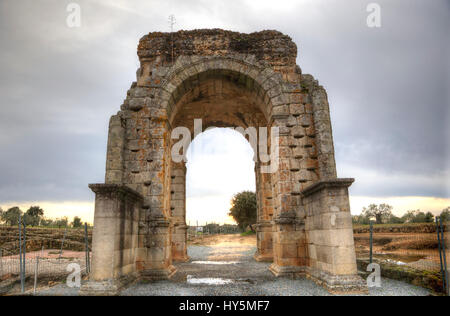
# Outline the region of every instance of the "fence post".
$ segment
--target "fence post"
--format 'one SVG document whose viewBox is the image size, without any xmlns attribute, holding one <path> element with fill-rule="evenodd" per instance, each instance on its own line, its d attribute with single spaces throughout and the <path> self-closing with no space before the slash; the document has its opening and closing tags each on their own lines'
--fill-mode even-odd
<svg viewBox="0 0 450 316">
<path fill-rule="evenodd" d="M 21 291 L 23 294 L 24 290 L 24 282 L 22 270 L 23 270 L 22 259 L 22 224 L 21 215 L 19 215 L 19 221 L 18 225 L 19 231 L 19 270 L 21 286 Z"/>
<path fill-rule="evenodd" d="M 60 260 L 62 255 L 63 249 L 63 247 L 67 231 L 67 227 L 66 225 L 65 229 L 62 242 L 61 244 L 61 248 L 59 256 L 59 260 Z"/>
<path fill-rule="evenodd" d="M 444 272 L 443 264 L 442 249 L 441 245 L 440 232 L 439 218 L 437 215 L 435 219 L 436 223 L 436 228 L 438 243 L 438 247 L 440 262 L 440 268 L 442 279 L 443 285 L 443 289 L 445 293 L 446 290 L 446 280 Z"/>
<path fill-rule="evenodd" d="M 23 265 L 23 276 L 24 284 L 25 286 L 26 270 L 26 225 L 25 216 L 23 219 L 23 261 L 22 259 Z"/>
<path fill-rule="evenodd" d="M 89 249 L 88 232 L 87 223 L 85 223 L 85 247 L 86 265 L 86 273 L 88 274 L 90 271 L 90 262 Z"/>
<path fill-rule="evenodd" d="M 21 224 L 21 215 L 19 215 L 18 224 L 19 242 L 19 272 L 21 284 L 21 289 L 22 287 L 22 241 Z"/>
<path fill-rule="evenodd" d="M 370 252 L 369 256 L 370 258 L 370 263 L 374 262 L 373 261 L 373 223 L 374 222 L 370 221 Z"/>
<path fill-rule="evenodd" d="M 37 282 L 38 273 L 39 259 L 39 255 L 36 256 L 35 268 L 34 285 L 33 292 L 34 296 L 36 294 Z"/>
<path fill-rule="evenodd" d="M 440 224 L 441 240 L 442 246 L 443 260 L 445 276 L 445 283 L 446 285 L 445 290 L 447 295 L 449 295 L 449 286 L 448 281 L 449 283 L 447 266 L 446 255 L 446 248 L 444 236 L 444 232 L 442 220 L 442 217 L 440 217 L 439 220 Z"/>
</svg>

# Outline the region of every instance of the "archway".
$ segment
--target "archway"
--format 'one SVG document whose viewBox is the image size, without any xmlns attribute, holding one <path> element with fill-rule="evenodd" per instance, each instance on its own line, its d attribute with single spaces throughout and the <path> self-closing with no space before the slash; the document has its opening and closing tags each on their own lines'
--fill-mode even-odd
<svg viewBox="0 0 450 316">
<path fill-rule="evenodd" d="M 247 139 L 240 133 L 230 128 L 215 128 L 206 131 L 196 137 L 188 148 L 186 167 L 186 221 L 190 226 L 203 225 L 211 223 L 232 225 L 236 223 L 229 214 L 232 196 L 239 192 L 246 191 L 256 192 L 254 166 L 254 152 Z"/>
<path fill-rule="evenodd" d="M 277 276 L 308 276 L 331 290 L 364 290 L 364 283 L 357 275 L 353 236 L 347 189 L 354 179 L 337 179 L 329 107 L 325 90 L 312 76 L 303 74 L 296 64 L 297 50 L 290 38 L 276 31 L 269 31 L 247 34 L 218 30 L 179 31 L 173 34 L 151 33 L 140 39 L 138 54 L 141 65 L 119 113 L 110 119 L 105 184 L 90 185 L 96 196 L 93 243 L 93 265 L 89 283 L 83 289 L 88 293 L 98 290 L 114 291 L 133 277 L 152 278 L 170 278 L 176 271 L 172 264 L 174 256 L 184 260 L 185 236 L 186 223 L 182 218 L 183 199 L 178 188 L 184 188 L 185 171 L 181 158 L 174 159 L 173 149 L 182 134 L 192 140 L 197 131 L 195 119 L 201 119 L 202 129 L 212 126 L 223 127 L 240 127 L 242 131 L 268 141 L 262 146 L 256 141 L 256 187 L 258 194 L 258 251 L 255 258 L 259 260 L 273 260 L 270 270 Z"/>
<path fill-rule="evenodd" d="M 240 234 L 225 236 L 223 235 L 238 231 L 221 226 L 237 224 L 229 214 L 232 198 L 237 192 L 248 191 L 256 192 L 255 166 L 253 149 L 243 135 L 231 128 L 214 128 L 203 132 L 194 139 L 188 149 L 186 167 L 186 222 L 190 228 L 188 235 L 194 243 L 210 243 L 213 248 L 216 242 L 239 242 Z M 208 234 L 205 239 L 204 236 L 194 236 L 195 226 L 204 227 L 209 224 Z M 257 240 L 251 236 L 245 242 L 250 245 L 252 240 Z M 217 225 L 229 229 L 220 229 Z M 178 257 L 173 253 L 174 261 Z M 188 256 L 192 259 L 188 248 Z"/>
<path fill-rule="evenodd" d="M 179 142 L 178 134 L 172 131 L 182 128 L 188 130 L 192 139 L 205 130 L 216 127 L 227 127 L 232 128 L 240 132 L 251 141 L 254 152 L 256 183 L 256 191 L 258 198 L 258 217 L 270 221 L 273 214 L 270 201 L 271 197 L 270 176 L 262 176 L 259 166 L 259 153 L 260 147 L 257 140 L 260 129 L 267 129 L 267 116 L 268 108 L 261 96 L 261 87 L 251 78 L 238 72 L 222 69 L 206 71 L 193 75 L 181 82 L 172 94 L 173 103 L 169 118 L 169 123 L 171 127 L 171 148 L 175 147 L 173 142 Z M 186 239 L 185 204 L 185 189 L 181 183 L 184 179 L 182 175 L 186 173 L 185 161 L 174 161 L 172 156 L 171 172 L 171 199 L 172 221 L 174 227 L 172 243 L 173 247 L 172 253 L 173 259 L 181 261 L 187 260 Z M 265 248 L 257 253 L 265 253 L 266 260 L 271 260 L 272 236 L 266 236 Z M 258 245 L 263 234 L 258 233 Z M 258 254 L 257 258 L 261 260 L 262 256 Z M 267 147 L 262 150 L 267 153 Z"/>
</svg>

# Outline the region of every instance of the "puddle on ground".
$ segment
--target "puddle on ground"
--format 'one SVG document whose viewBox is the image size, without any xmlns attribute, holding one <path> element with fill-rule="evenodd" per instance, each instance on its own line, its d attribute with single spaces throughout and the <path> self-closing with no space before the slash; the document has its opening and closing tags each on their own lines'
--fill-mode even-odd
<svg viewBox="0 0 450 316">
<path fill-rule="evenodd" d="M 234 283 L 234 280 L 230 279 L 216 278 L 197 278 L 193 277 L 190 275 L 188 275 L 186 280 L 188 284 L 198 284 L 217 285 L 222 285 Z"/>
<path fill-rule="evenodd" d="M 213 265 L 229 265 L 236 264 L 239 262 L 235 261 L 193 261 L 190 263 L 195 264 Z"/>
<path fill-rule="evenodd" d="M 381 258 L 379 259 L 384 259 L 392 261 L 392 263 L 396 263 L 393 261 L 400 262 L 403 264 L 415 262 L 420 260 L 426 258 L 426 256 L 420 255 L 404 255 L 400 254 L 384 253 L 376 253 L 375 256 Z"/>
<path fill-rule="evenodd" d="M 247 283 L 254 284 L 255 282 L 254 280 L 248 279 L 235 279 L 215 278 L 210 278 L 212 277 L 206 278 L 198 278 L 194 277 L 191 275 L 187 275 L 186 280 L 187 284 L 196 284 L 217 285 L 235 284 L 240 283 Z"/>
<path fill-rule="evenodd" d="M 400 261 L 398 261 L 390 259 L 385 259 L 384 261 L 388 263 L 390 263 L 398 265 L 404 265 L 407 263 Z"/>
</svg>

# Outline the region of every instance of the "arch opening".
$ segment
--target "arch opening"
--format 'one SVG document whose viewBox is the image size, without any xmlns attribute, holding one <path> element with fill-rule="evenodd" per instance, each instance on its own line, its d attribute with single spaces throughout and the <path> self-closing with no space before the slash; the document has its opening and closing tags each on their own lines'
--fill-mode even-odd
<svg viewBox="0 0 450 316">
<path fill-rule="evenodd" d="M 193 226 L 198 222 L 202 226 L 207 223 L 228 224 L 234 224 L 233 220 L 227 215 L 230 208 L 230 202 L 233 195 L 242 191 L 255 191 L 255 176 L 254 171 L 253 150 L 246 139 L 238 132 L 227 128 L 215 128 L 206 131 L 196 137 L 189 148 L 187 155 L 186 172 L 186 222 Z"/>
<path fill-rule="evenodd" d="M 261 177 L 259 167 L 259 150 L 258 143 L 260 135 L 260 128 L 268 128 L 268 119 L 271 112 L 270 107 L 270 100 L 262 87 L 254 80 L 248 76 L 235 71 L 227 70 L 210 70 L 190 77 L 179 84 L 171 95 L 168 110 L 169 123 L 172 130 L 179 127 L 185 127 L 190 131 L 193 142 L 199 142 L 210 133 L 218 133 L 218 131 L 227 131 L 245 143 L 250 149 L 251 170 L 253 186 L 241 189 L 250 189 L 256 193 L 257 201 L 257 220 L 270 221 L 273 213 L 271 206 L 271 188 L 269 175 Z M 172 254 L 173 259 L 177 261 L 187 261 L 186 227 L 190 220 L 186 217 L 190 203 L 187 203 L 187 176 L 196 176 L 186 169 L 189 165 L 189 160 L 186 162 L 171 163 L 171 180 L 173 184 L 171 192 L 171 208 L 173 225 Z M 226 204 L 226 210 L 222 207 L 222 211 L 227 213 L 232 196 L 240 191 L 238 187 L 231 186 L 225 196 L 216 199 L 216 203 Z M 208 201 L 208 197 L 189 201 L 206 208 L 211 207 L 210 203 L 214 203 L 214 197 Z M 271 237 L 266 239 L 265 247 L 271 252 Z M 200 132 L 195 124 L 197 119 L 201 119 Z M 223 164 L 216 162 L 215 166 L 223 171 Z M 171 145 L 178 140 L 171 139 Z M 239 153 L 232 154 L 239 159 Z M 202 224 L 207 222 L 204 215 Z M 192 151 L 193 146 L 189 146 L 188 151 Z M 213 147 L 219 144 L 208 144 Z M 197 222 L 197 218 L 192 218 L 193 221 Z M 270 152 L 266 147 L 265 153 Z M 216 181 L 214 185 L 220 185 Z M 269 252 L 268 257 L 273 256 Z"/>
</svg>

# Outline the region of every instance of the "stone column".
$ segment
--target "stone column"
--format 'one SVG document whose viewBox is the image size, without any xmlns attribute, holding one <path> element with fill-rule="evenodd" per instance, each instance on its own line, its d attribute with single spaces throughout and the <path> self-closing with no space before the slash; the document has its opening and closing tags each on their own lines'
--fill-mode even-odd
<svg viewBox="0 0 450 316">
<path fill-rule="evenodd" d="M 311 278 L 331 291 L 338 292 L 357 292 L 366 291 L 366 285 L 357 274 L 357 269 L 351 215 L 348 194 L 348 188 L 355 179 L 332 179 L 318 182 L 308 187 L 301 192 L 306 213 L 306 229 L 309 258 L 307 274 Z"/>
<path fill-rule="evenodd" d="M 186 168 L 184 162 L 178 163 L 172 163 L 171 180 L 171 213 L 173 225 L 172 246 L 172 256 L 174 261 L 178 261 L 185 262 L 189 260 L 187 253 L 187 236 L 186 213 Z"/>
<path fill-rule="evenodd" d="M 107 149 L 106 171 L 105 176 L 105 183 L 122 184 L 123 180 L 124 159 L 125 129 L 125 123 L 120 115 L 115 115 L 111 117 L 109 124 L 108 140 Z"/>
<path fill-rule="evenodd" d="M 88 295 L 113 295 L 117 293 L 120 288 L 136 278 L 136 267 L 135 263 L 136 255 L 136 250 L 138 246 L 138 231 L 139 215 L 141 208 L 142 200 L 142 196 L 133 190 L 123 185 L 111 184 L 92 184 L 88 186 L 96 193 L 93 237 L 92 240 L 92 264 L 88 282 L 81 288 L 81 294 Z"/>
<path fill-rule="evenodd" d="M 255 167 L 257 195 L 258 208 L 256 229 L 257 237 L 257 250 L 254 256 L 256 261 L 271 262 L 273 261 L 273 248 L 272 231 L 273 225 L 271 222 L 273 213 L 272 200 L 272 190 L 270 180 L 270 174 L 260 172 L 260 164 L 256 162 Z"/>
<path fill-rule="evenodd" d="M 144 198 L 144 207 L 146 210 L 146 217 L 143 223 L 143 229 L 145 232 L 144 245 L 146 249 L 146 255 L 145 262 L 142 263 L 143 268 L 140 273 L 142 277 L 153 280 L 170 278 L 176 271 L 172 263 L 172 229 L 170 219 L 170 179 L 171 161 L 169 141 L 170 134 L 168 131 L 168 124 L 167 117 L 162 116 L 160 117 L 151 117 L 150 122 L 150 146 L 147 158 L 148 163 L 147 167 L 151 172 L 151 181 L 144 183 L 146 186 Z"/>
<path fill-rule="evenodd" d="M 279 149 L 279 163 L 278 170 L 271 175 L 274 211 L 273 222 L 273 263 L 270 267 L 270 271 L 277 276 L 293 276 L 303 274 L 305 269 L 304 261 L 299 256 L 299 249 L 303 256 L 304 231 L 296 231 L 297 227 L 296 222 L 296 211 L 299 206 L 299 200 L 292 194 L 296 189 L 295 175 L 291 167 L 290 162 L 293 155 L 293 149 L 290 142 L 292 125 L 289 120 L 289 113 L 283 115 L 278 114 L 274 122 L 274 126 L 279 126 L 280 134 L 278 141 Z M 287 105 L 285 110 L 288 111 Z"/>
</svg>

